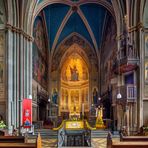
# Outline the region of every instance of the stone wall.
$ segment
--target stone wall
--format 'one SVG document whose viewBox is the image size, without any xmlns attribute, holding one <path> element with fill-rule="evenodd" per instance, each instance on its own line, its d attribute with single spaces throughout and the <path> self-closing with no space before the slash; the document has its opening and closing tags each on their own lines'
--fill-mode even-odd
<svg viewBox="0 0 148 148">
<path fill-rule="evenodd" d="M 6 119 L 6 102 L 5 87 L 5 81 L 6 83 L 5 78 L 6 80 L 5 75 L 5 33 L 4 29 L 5 25 L 5 12 L 4 7 L 3 0 L 1 0 L 0 3 L 0 116 L 1 114 L 5 121 Z"/>
</svg>

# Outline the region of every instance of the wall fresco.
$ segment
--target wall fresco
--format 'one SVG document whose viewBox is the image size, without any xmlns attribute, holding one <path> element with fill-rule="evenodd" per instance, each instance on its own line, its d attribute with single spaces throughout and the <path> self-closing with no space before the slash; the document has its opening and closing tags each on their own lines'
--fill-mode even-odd
<svg viewBox="0 0 148 148">
<path fill-rule="evenodd" d="M 5 18 L 6 14 L 5 16 L 5 10 L 3 0 L 0 0 L 0 25 L 3 25 L 5 22 Z"/>
<path fill-rule="evenodd" d="M 107 91 L 109 84 L 110 84 L 110 80 L 113 76 L 112 70 L 113 66 L 114 63 L 116 59 L 115 56 L 116 58 L 116 53 L 117 47 L 115 37 L 116 39 L 116 26 L 115 21 L 111 18 L 108 19 L 107 27 L 105 32 L 104 39 L 102 46 L 101 61 L 101 82 L 102 88 L 101 86 L 102 90 L 101 89 L 102 93 L 106 91 Z"/>
<path fill-rule="evenodd" d="M 145 56 L 144 65 L 144 82 L 145 80 L 144 87 L 144 96 L 147 97 L 148 97 L 148 34 L 146 34 L 145 37 L 145 47 L 144 58 Z"/>
<path fill-rule="evenodd" d="M 4 34 L 1 34 L 0 32 L 0 56 L 1 58 L 4 54 L 4 42 L 5 44 L 4 38 Z"/>
<path fill-rule="evenodd" d="M 44 28 L 43 25 L 42 19 L 41 17 L 37 17 L 34 24 L 34 28 L 33 33 L 34 37 L 33 52 L 33 77 L 39 84 L 45 88 L 47 88 L 47 80 L 48 66 L 47 62 L 48 64 L 47 53 L 47 49 L 45 37 L 45 32 L 43 28 Z"/>
<path fill-rule="evenodd" d="M 77 35 L 74 35 L 72 36 L 62 43 L 57 49 L 58 52 L 55 52 L 54 54 L 52 66 L 51 70 L 52 72 L 56 70 L 58 67 L 62 57 L 68 48 L 74 44 L 76 44 L 80 46 L 80 48 L 85 49 L 85 53 L 86 53 L 89 59 L 97 59 L 95 53 L 93 53 L 91 48 L 88 43 L 83 40 L 82 38 Z M 97 67 L 97 60 L 94 60 L 96 63 L 93 64 Z"/>
</svg>

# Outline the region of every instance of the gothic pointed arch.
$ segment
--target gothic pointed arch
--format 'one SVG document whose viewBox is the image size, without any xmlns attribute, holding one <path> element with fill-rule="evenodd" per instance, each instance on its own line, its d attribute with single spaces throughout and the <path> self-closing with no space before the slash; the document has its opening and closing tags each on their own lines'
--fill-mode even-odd
<svg viewBox="0 0 148 148">
<path fill-rule="evenodd" d="M 64 54 L 69 47 L 73 44 L 75 43 L 79 45 L 83 50 L 84 48 L 84 51 L 87 55 L 87 57 L 92 59 L 94 59 L 92 58 L 97 59 L 94 48 L 92 47 L 91 46 L 87 41 L 86 39 L 85 39 L 80 35 L 76 33 L 73 33 L 70 35 L 59 44 L 52 56 L 53 61 L 52 61 L 53 63 L 51 69 L 51 71 L 55 70 L 56 67 L 57 69 L 60 64 L 61 59 Z"/>
</svg>

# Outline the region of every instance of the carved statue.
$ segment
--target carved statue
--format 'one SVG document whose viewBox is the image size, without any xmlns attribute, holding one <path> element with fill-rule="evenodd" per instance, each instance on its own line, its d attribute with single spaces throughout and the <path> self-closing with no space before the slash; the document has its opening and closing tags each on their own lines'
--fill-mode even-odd
<svg viewBox="0 0 148 148">
<path fill-rule="evenodd" d="M 98 96 L 98 92 L 97 92 L 96 88 L 94 88 L 93 95 L 93 104 L 97 105 Z"/>
<path fill-rule="evenodd" d="M 55 88 L 53 90 L 52 98 L 52 102 L 55 104 L 57 104 L 58 94 Z"/>
</svg>

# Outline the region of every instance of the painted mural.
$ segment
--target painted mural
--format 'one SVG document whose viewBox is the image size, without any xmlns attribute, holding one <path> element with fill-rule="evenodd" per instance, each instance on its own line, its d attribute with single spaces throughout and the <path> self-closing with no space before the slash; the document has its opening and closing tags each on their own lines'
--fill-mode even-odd
<svg viewBox="0 0 148 148">
<path fill-rule="evenodd" d="M 5 10 L 3 0 L 0 0 L 0 25 L 5 23 Z"/>
<path fill-rule="evenodd" d="M 88 102 L 89 104 L 88 97 L 88 91 L 89 85 L 88 81 L 89 77 L 88 69 L 87 65 L 82 57 L 78 54 L 76 49 L 68 56 L 66 56 L 66 60 L 64 60 L 61 71 L 61 93 L 62 99 L 60 100 L 60 104 L 61 108 L 60 111 L 63 112 L 69 112 L 70 116 L 71 116 L 74 114 L 80 114 L 80 113 L 82 110 L 82 103 L 84 103 L 84 110 L 86 111 L 88 108 Z"/>
<path fill-rule="evenodd" d="M 3 70 L 4 68 L 3 61 L 0 61 L 0 83 L 3 83 Z"/>
<path fill-rule="evenodd" d="M 144 55 L 145 59 L 145 63 L 144 68 L 145 66 L 144 71 L 144 80 L 145 78 L 144 91 L 145 97 L 148 97 L 148 34 L 146 34 L 145 39 L 145 57 Z"/>
<path fill-rule="evenodd" d="M 86 68 L 86 64 L 85 64 L 77 53 L 73 53 L 67 60 L 63 66 L 62 75 L 62 80 L 65 81 L 72 81 L 70 82 L 83 81 L 88 80 L 88 69 Z"/>
<path fill-rule="evenodd" d="M 92 52 L 90 45 L 86 42 L 80 37 L 77 35 L 75 34 L 69 38 L 60 45 L 57 49 L 58 52 L 55 52 L 54 55 L 53 62 L 51 70 L 52 72 L 56 70 L 57 69 L 63 55 L 67 49 L 75 43 L 76 44 L 80 46 L 80 48 L 85 49 L 85 52 L 90 60 L 90 58 L 93 59 L 97 59 L 95 53 Z M 96 63 L 93 64 L 97 67 L 97 63 L 96 61 L 98 60 L 94 60 Z"/>
<path fill-rule="evenodd" d="M 114 77 L 113 70 L 113 69 L 116 65 L 116 53 L 117 49 L 116 40 L 116 25 L 114 20 L 111 17 L 108 19 L 107 26 L 104 36 L 104 39 L 102 47 L 101 60 L 102 65 L 101 66 L 101 80 L 102 88 L 101 92 L 104 93 L 106 90 L 107 92 L 108 87 L 110 83 L 110 79 Z"/>
<path fill-rule="evenodd" d="M 5 59 L 5 51 L 4 53 L 5 49 L 5 29 L 4 29 L 5 27 L 6 17 L 4 4 L 4 0 L 0 0 L 0 114 L 3 118 L 5 121 L 6 117 L 6 105 L 5 90 L 6 86 L 5 88 L 5 61 L 4 63 Z"/>
<path fill-rule="evenodd" d="M 47 66 L 48 68 L 47 64 L 48 66 L 47 61 L 48 63 L 47 54 L 47 48 L 45 38 L 45 32 L 43 28 L 44 28 L 43 25 L 42 19 L 39 15 L 35 20 L 33 33 L 34 37 L 33 52 L 33 77 L 42 87 L 47 88 L 47 75 L 48 71 Z"/>
<path fill-rule="evenodd" d="M 148 85 L 148 60 L 146 60 L 145 63 L 145 81 Z"/>
<path fill-rule="evenodd" d="M 4 34 L 0 33 L 0 57 L 2 57 L 4 53 Z"/>
</svg>

